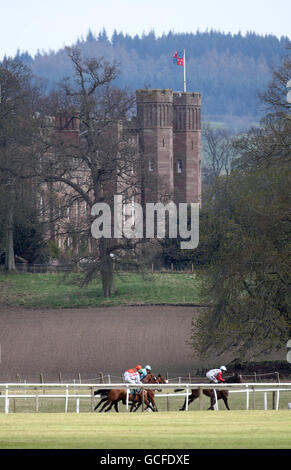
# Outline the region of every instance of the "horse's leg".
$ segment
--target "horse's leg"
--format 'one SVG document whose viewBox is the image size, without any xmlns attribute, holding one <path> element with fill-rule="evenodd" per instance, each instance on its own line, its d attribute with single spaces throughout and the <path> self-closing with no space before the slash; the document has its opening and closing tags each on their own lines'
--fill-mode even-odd
<svg viewBox="0 0 291 470">
<path fill-rule="evenodd" d="M 97 409 L 101 404 L 102 403 L 105 401 L 107 401 L 107 397 L 103 398 L 102 398 L 96 406 L 95 405 L 94 411 L 98 410 Z"/>
<path fill-rule="evenodd" d="M 119 412 L 118 407 L 118 405 L 119 399 L 115 399 L 117 400 L 112 401 L 108 408 L 104 411 L 106 412 L 110 411 L 112 407 L 113 405 L 115 410 L 117 412 Z"/>
<path fill-rule="evenodd" d="M 208 410 L 214 410 L 214 408 L 215 400 L 214 395 L 212 395 L 210 397 L 211 401 L 210 408 L 209 406 Z"/>
<path fill-rule="evenodd" d="M 146 407 L 150 409 L 154 412 L 157 411 L 151 406 L 150 402 L 147 401 L 147 402 L 144 403 L 148 406 Z"/>
<path fill-rule="evenodd" d="M 211 405 L 208 409 L 214 410 L 214 406 L 216 403 L 214 391 L 212 390 L 209 395 L 211 399 Z M 216 395 L 217 401 L 222 398 L 223 398 L 224 401 L 224 399 L 223 395 L 221 391 L 216 391 Z M 226 406 L 228 406 L 227 404 Z"/>
<path fill-rule="evenodd" d="M 134 408 L 133 412 L 135 412 L 140 408 L 141 404 L 141 402 L 137 403 L 139 404 L 135 404 L 135 408 Z"/>
<path fill-rule="evenodd" d="M 228 410 L 230 410 L 228 403 L 228 394 L 225 394 L 224 391 L 221 391 L 221 397 L 219 398 L 222 398 L 227 409 Z"/>
<path fill-rule="evenodd" d="M 151 409 L 154 413 L 155 411 L 155 410 L 152 406 L 150 402 L 147 398 L 148 397 L 144 397 L 144 404 L 146 405 L 147 409 Z"/>
<path fill-rule="evenodd" d="M 151 400 L 149 395 L 148 391 L 146 391 L 144 397 L 144 404 L 148 407 L 146 408 L 151 408 L 150 403 Z M 138 401 L 137 405 L 135 402 L 135 407 L 134 412 L 135 412 L 139 409 L 142 404 L 142 396 L 140 395 L 138 395 Z"/>
<path fill-rule="evenodd" d="M 116 399 L 115 401 L 111 401 L 111 402 L 107 409 L 105 409 L 105 413 L 106 412 L 110 411 L 113 406 L 117 401 Z M 118 408 L 117 411 L 118 413 Z"/>
<path fill-rule="evenodd" d="M 148 391 L 146 391 L 144 395 L 144 403 L 147 407 L 147 409 L 149 409 L 153 411 L 153 412 L 157 411 L 154 409 L 156 408 L 151 405 L 151 397 L 148 393 Z"/>
<path fill-rule="evenodd" d="M 106 401 L 102 407 L 99 411 L 100 414 L 108 404 L 112 402 L 108 401 L 110 400 L 106 400 Z"/>
<path fill-rule="evenodd" d="M 119 411 L 118 406 L 118 402 L 121 400 L 115 400 L 114 403 L 114 407 L 116 412 L 118 413 Z"/>
<path fill-rule="evenodd" d="M 146 393 L 144 396 L 144 404 L 150 409 L 154 412 L 156 410 L 151 406 L 150 402 L 147 397 L 149 396 Z M 138 404 L 133 403 L 130 411 L 132 411 L 133 407 L 134 404 L 136 408 L 134 411 L 138 411 L 136 410 L 139 409 L 142 404 L 142 398 L 143 397 L 139 396 Z"/>
<path fill-rule="evenodd" d="M 141 392 L 139 392 L 133 397 L 134 399 L 131 406 L 130 412 L 136 412 L 140 407 L 142 403 L 142 397 Z M 144 402 L 145 404 L 146 397 L 144 397 Z"/>
<path fill-rule="evenodd" d="M 130 412 L 134 411 L 132 412 L 134 412 L 140 407 L 141 403 L 138 403 L 138 404 L 135 402 L 131 404 Z"/>
<path fill-rule="evenodd" d="M 151 402 L 155 412 L 158 412 L 158 409 L 154 399 L 152 399 Z"/>
<path fill-rule="evenodd" d="M 185 399 L 183 406 L 180 408 L 180 411 L 184 411 L 186 409 L 187 399 L 188 401 L 188 406 L 190 401 L 190 400 L 192 396 L 193 391 L 190 396 L 186 396 Z"/>
<path fill-rule="evenodd" d="M 207 409 L 210 410 L 214 410 L 215 398 L 214 391 L 211 389 L 203 389 L 203 393 L 210 398 L 211 403 L 209 408 Z M 217 392 L 217 400 L 218 398 L 218 393 L 220 392 Z M 215 382 L 210 382 L 213 383 Z"/>
<path fill-rule="evenodd" d="M 208 410 L 214 410 L 215 398 L 215 396 L 213 390 L 207 390 L 203 393 L 206 393 L 204 394 L 210 397 L 210 408 L 209 406 Z"/>
<path fill-rule="evenodd" d="M 130 412 L 131 412 L 137 407 L 136 400 L 134 400 L 134 402 L 133 400 L 130 408 Z"/>
<path fill-rule="evenodd" d="M 158 411 L 158 409 L 154 399 L 154 391 L 150 390 L 148 390 L 147 393 L 148 398 L 149 402 L 153 405 L 153 407 L 157 413 Z"/>
<path fill-rule="evenodd" d="M 180 411 L 184 411 L 186 408 L 187 398 L 188 400 L 188 407 L 197 397 L 198 399 L 199 394 L 199 390 L 196 391 L 192 390 L 192 392 L 190 396 L 186 397 L 183 405 L 181 409 L 180 407 Z"/>
<path fill-rule="evenodd" d="M 153 397 L 151 399 L 151 403 L 153 407 L 155 412 L 158 412 L 158 410 L 157 406 Z"/>
<path fill-rule="evenodd" d="M 118 413 L 118 407 L 115 406 L 115 402 L 117 404 L 118 401 L 123 398 L 120 390 L 117 390 L 113 389 L 109 391 L 107 396 L 106 401 L 103 406 L 99 412 L 102 412 L 107 405 L 109 405 L 107 409 L 105 410 L 106 412 L 110 410 L 114 404 L 115 408 L 115 409 Z"/>
<path fill-rule="evenodd" d="M 183 411 L 186 409 L 186 404 L 187 398 L 186 396 L 183 406 L 178 410 Z"/>
</svg>

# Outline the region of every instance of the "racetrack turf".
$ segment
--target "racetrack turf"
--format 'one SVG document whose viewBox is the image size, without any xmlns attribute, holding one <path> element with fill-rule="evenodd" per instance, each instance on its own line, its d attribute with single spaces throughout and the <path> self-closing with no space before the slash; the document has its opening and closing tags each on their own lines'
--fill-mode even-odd
<svg viewBox="0 0 291 470">
<path fill-rule="evenodd" d="M 251 411 L 240 411 L 202 411 L 143 413 L 139 412 L 135 414 L 123 413 L 118 414 L 114 413 L 101 414 L 97 413 L 32 413 L 0 414 L 0 449 L 14 448 L 52 449 L 163 449 L 291 449 L 291 441 L 290 410 L 268 411 L 259 410 Z"/>
</svg>

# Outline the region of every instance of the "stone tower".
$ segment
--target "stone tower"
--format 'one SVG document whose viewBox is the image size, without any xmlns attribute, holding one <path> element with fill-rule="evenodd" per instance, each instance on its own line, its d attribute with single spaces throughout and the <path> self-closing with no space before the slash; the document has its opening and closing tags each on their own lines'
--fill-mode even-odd
<svg viewBox="0 0 291 470">
<path fill-rule="evenodd" d="M 174 142 L 173 146 L 174 160 L 174 166 L 173 170 L 174 176 L 174 199 L 176 203 L 183 202 L 189 203 L 194 202 L 201 204 L 201 93 L 173 92 L 173 108 L 174 112 L 173 123 L 173 128 Z"/>
<path fill-rule="evenodd" d="M 139 139 L 139 151 L 144 167 L 144 169 L 148 176 L 158 177 L 167 184 L 168 190 L 174 194 L 173 161 L 173 94 L 172 90 L 167 90 L 154 89 L 152 90 L 137 90 L 136 94 L 137 102 L 137 116 Z M 147 202 L 156 202 L 159 189 L 157 186 L 156 189 L 146 196 Z"/>
<path fill-rule="evenodd" d="M 152 90 L 137 90 L 136 94 L 137 100 L 137 115 L 139 142 L 139 152 L 146 171 L 155 175 L 162 181 L 166 182 L 168 189 L 176 203 L 185 203 L 197 202 L 201 204 L 201 93 L 174 92 L 168 89 L 154 89 Z M 146 196 L 146 202 L 157 202 L 158 188 Z"/>
</svg>

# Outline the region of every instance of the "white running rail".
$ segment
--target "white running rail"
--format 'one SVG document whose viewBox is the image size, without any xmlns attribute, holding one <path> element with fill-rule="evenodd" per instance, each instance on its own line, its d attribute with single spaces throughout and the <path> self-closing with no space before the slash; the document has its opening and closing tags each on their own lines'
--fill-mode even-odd
<svg viewBox="0 0 291 470">
<path fill-rule="evenodd" d="M 126 408 L 129 409 L 128 398 L 130 389 L 161 389 L 166 391 L 166 389 L 184 388 L 186 392 L 180 393 L 165 393 L 156 394 L 155 398 L 186 396 L 190 395 L 192 389 L 214 389 L 215 399 L 216 397 L 215 409 L 218 410 L 218 403 L 216 391 L 221 390 L 227 390 L 231 393 L 246 393 L 246 410 L 249 410 L 249 405 L 250 393 L 254 397 L 255 393 L 260 392 L 264 393 L 264 409 L 267 409 L 267 392 L 272 392 L 276 394 L 275 409 L 279 410 L 279 403 L 280 391 L 289 391 L 291 394 L 291 383 L 259 383 L 254 383 L 213 384 L 201 383 L 178 383 L 156 384 L 144 384 L 143 386 L 131 384 L 98 384 L 86 383 L 82 384 L 72 383 L 68 384 L 52 383 L 8 383 L 0 384 L 0 399 L 5 399 L 4 409 L 5 413 L 9 413 L 10 405 L 10 399 L 33 398 L 36 400 L 36 409 L 38 409 L 38 402 L 39 398 L 47 399 L 58 398 L 63 398 L 65 401 L 65 412 L 68 413 L 68 408 L 69 400 L 76 400 L 76 412 L 79 413 L 80 407 L 80 399 L 84 398 L 91 399 L 91 410 L 94 411 L 94 401 L 99 395 L 94 395 L 94 391 L 98 389 L 126 389 L 127 393 Z M 45 393 L 50 390 L 59 390 L 63 393 Z M 83 391 L 87 389 L 91 393 L 78 393 L 79 390 Z M 188 410 L 188 400 L 186 403 L 186 410 Z"/>
</svg>

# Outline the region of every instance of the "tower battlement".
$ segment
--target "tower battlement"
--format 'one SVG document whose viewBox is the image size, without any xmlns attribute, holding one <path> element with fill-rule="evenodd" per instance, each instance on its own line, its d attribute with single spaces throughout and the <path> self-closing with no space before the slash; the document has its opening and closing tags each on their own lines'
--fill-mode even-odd
<svg viewBox="0 0 291 470">
<path fill-rule="evenodd" d="M 173 91 L 170 89 L 138 89 L 136 92 L 137 101 L 149 102 L 156 101 L 163 101 L 167 102 L 169 101 L 173 102 Z"/>
<path fill-rule="evenodd" d="M 202 97 L 201 93 L 195 92 L 173 92 L 173 101 L 174 105 L 179 105 L 186 104 L 190 105 L 201 106 L 202 102 Z"/>
</svg>

